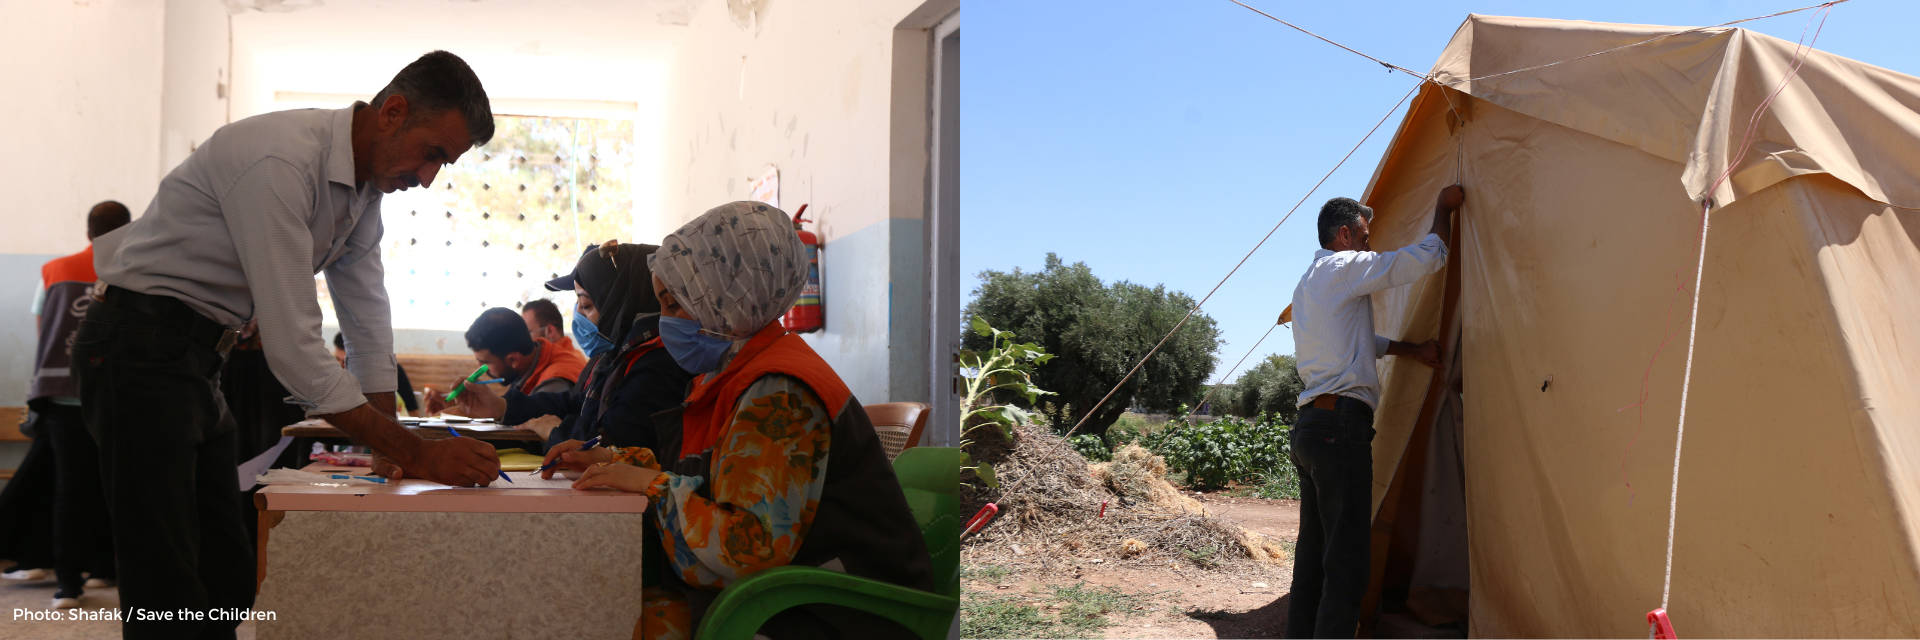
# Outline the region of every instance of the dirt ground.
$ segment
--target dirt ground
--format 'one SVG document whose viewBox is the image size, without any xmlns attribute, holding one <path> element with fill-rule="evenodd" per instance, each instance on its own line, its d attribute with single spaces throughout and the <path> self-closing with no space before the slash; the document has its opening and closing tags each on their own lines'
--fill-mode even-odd
<svg viewBox="0 0 1920 640">
<path fill-rule="evenodd" d="M 1279 638 L 1284 630 L 1291 560 L 1285 566 L 1253 571 L 1207 571 L 1188 564 L 1154 565 L 1109 559 L 1100 563 L 1085 563 L 1047 575 L 1017 574 L 998 579 L 966 579 L 964 589 L 971 593 L 1016 597 L 1045 609 L 1049 599 L 1034 592 L 1084 583 L 1094 587 L 1115 587 L 1124 593 L 1140 595 L 1132 615 L 1110 613 L 1103 637 L 1139 639 L 1168 638 Z M 1195 495 L 1212 513 L 1254 531 L 1291 543 L 1298 538 L 1299 501 L 1236 497 L 1218 492 Z"/>
<path fill-rule="evenodd" d="M 1231 520 L 1254 532 L 1289 541 L 1297 540 L 1300 521 L 1298 500 L 1281 499 L 1273 500 L 1249 497 L 1233 497 L 1222 491 L 1210 494 L 1199 494 L 1195 497 L 1206 505 L 1211 514 Z"/>
</svg>

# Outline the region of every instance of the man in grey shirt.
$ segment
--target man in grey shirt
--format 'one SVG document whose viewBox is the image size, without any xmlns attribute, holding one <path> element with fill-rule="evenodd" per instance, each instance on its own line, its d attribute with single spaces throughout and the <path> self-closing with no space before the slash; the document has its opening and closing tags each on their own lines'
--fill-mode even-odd
<svg viewBox="0 0 1920 640">
<path fill-rule="evenodd" d="M 164 179 L 142 218 L 96 240 L 97 302 L 79 329 L 72 352 L 86 425 L 101 449 L 102 475 L 114 520 L 125 637 L 233 637 L 234 621 L 180 621 L 180 612 L 251 607 L 254 591 L 254 562 L 234 482 L 236 427 L 220 395 L 218 371 L 242 324 L 257 319 L 269 366 L 294 403 L 376 449 L 414 476 L 461 487 L 489 483 L 499 472 L 493 448 L 471 439 L 421 440 L 395 421 L 395 365 L 390 311 L 379 250 L 381 194 L 431 184 L 439 168 L 491 138 L 494 128 L 485 90 L 468 65 L 450 53 L 435 50 L 407 66 L 368 104 L 337 110 L 297 110 L 258 115 L 223 127 Z M 324 340 L 313 275 L 325 272 L 349 354 L 346 370 L 337 365 Z M 174 621 L 158 622 L 143 618 L 172 611 Z"/>
</svg>

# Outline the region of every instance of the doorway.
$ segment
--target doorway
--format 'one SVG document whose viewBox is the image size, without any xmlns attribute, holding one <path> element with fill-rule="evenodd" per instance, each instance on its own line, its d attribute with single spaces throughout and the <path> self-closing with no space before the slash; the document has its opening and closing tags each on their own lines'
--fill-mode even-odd
<svg viewBox="0 0 1920 640">
<path fill-rule="evenodd" d="M 959 443 L 958 354 L 960 335 L 959 213 L 960 51 L 960 18 L 957 10 L 930 29 L 929 118 L 930 155 L 925 223 L 928 290 L 928 394 L 930 410 L 924 445 L 950 447 Z"/>
</svg>

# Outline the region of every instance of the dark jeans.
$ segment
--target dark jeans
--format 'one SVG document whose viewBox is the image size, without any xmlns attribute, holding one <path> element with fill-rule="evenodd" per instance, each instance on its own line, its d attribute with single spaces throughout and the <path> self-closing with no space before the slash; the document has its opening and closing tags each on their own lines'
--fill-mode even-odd
<svg viewBox="0 0 1920 640">
<path fill-rule="evenodd" d="M 42 416 L 41 428 L 48 432 L 55 454 L 57 479 L 54 503 L 53 549 L 59 588 L 55 597 L 79 597 L 84 590 L 83 572 L 91 572 L 94 578 L 115 578 L 111 523 L 102 487 L 98 448 L 86 429 L 81 408 L 47 403 L 37 407 Z"/>
<path fill-rule="evenodd" d="M 53 544 L 53 505 L 57 484 L 56 461 L 51 440 L 43 427 L 33 431 L 31 444 L 14 475 L 0 492 L 0 558 L 11 559 L 16 563 L 8 567 L 0 559 L 0 571 L 45 569 L 54 567 Z"/>
<path fill-rule="evenodd" d="M 1292 462 L 1299 475 L 1302 495 L 1301 516 L 1285 637 L 1290 638 L 1354 638 L 1370 574 L 1370 510 L 1372 475 L 1371 442 L 1375 433 L 1371 408 L 1359 401 L 1342 397 L 1334 410 L 1305 407 L 1290 435 Z"/>
<path fill-rule="evenodd" d="M 102 477 L 113 523 L 125 638 L 233 638 L 237 621 L 134 621 L 140 612 L 194 611 L 205 616 L 209 609 L 251 608 L 255 595 L 254 554 L 242 522 L 236 471 L 236 430 L 217 383 L 224 356 L 210 345 L 187 338 L 189 309 L 173 300 L 163 318 L 110 302 L 93 304 L 77 333 L 73 350 L 74 373 L 80 389 L 86 424 L 99 448 Z"/>
</svg>

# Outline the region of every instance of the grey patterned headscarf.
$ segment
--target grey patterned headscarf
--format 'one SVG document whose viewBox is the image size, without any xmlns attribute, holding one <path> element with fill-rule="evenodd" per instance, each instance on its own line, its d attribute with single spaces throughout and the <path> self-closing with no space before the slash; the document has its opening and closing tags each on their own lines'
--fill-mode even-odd
<svg viewBox="0 0 1920 640">
<path fill-rule="evenodd" d="M 715 207 L 663 238 L 660 249 L 648 257 L 649 267 L 706 332 L 742 342 L 782 316 L 799 297 L 808 272 L 803 246 L 787 213 L 761 202 L 740 201 Z"/>
</svg>

